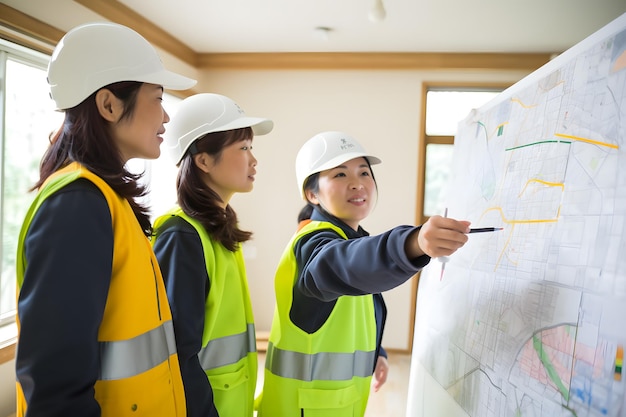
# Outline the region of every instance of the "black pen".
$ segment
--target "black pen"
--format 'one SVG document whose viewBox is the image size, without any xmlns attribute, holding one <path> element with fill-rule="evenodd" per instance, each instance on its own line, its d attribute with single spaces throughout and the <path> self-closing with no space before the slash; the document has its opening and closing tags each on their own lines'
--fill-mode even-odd
<svg viewBox="0 0 626 417">
<path fill-rule="evenodd" d="M 503 230 L 503 228 L 495 227 L 488 227 L 486 228 L 474 228 L 470 229 L 469 233 L 478 233 L 491 232 Z"/>
</svg>

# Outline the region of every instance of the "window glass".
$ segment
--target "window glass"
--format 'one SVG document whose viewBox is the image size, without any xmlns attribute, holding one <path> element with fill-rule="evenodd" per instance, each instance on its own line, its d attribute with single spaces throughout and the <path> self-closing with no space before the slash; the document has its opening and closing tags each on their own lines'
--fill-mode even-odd
<svg viewBox="0 0 626 417">
<path fill-rule="evenodd" d="M 447 90 L 431 90 L 427 92 L 426 103 L 426 148 L 425 169 L 424 216 L 429 217 L 437 214 L 442 215 L 445 207 L 446 188 L 450 179 L 453 150 L 453 143 L 432 143 L 432 137 L 441 136 L 455 136 L 457 129 L 458 123 L 466 118 L 472 109 L 482 106 L 497 95 L 499 91 L 455 91 Z"/>
<path fill-rule="evenodd" d="M 425 184 L 424 214 L 429 217 L 437 214 L 442 215 L 444 211 L 444 207 L 446 188 L 450 178 L 453 150 L 453 145 L 429 144 L 426 147 L 426 161 Z"/>
<path fill-rule="evenodd" d="M 169 209 L 176 203 L 176 180 L 178 169 L 172 160 L 162 144 L 160 157 L 155 160 L 146 160 L 136 159 L 129 161 L 129 169 L 133 172 L 145 172 L 143 179 L 144 183 L 148 184 L 148 193 L 141 202 L 149 207 L 152 221 Z M 164 93 L 163 98 L 163 107 L 170 117 L 170 119 L 174 117 L 181 99 L 168 93 Z M 166 132 L 169 124 L 165 124 Z"/>
<path fill-rule="evenodd" d="M 5 89 L 6 93 L 3 143 L 1 188 L 2 192 L 1 219 L 2 237 L 2 269 L 0 279 L 0 318 L 7 317 L 12 318 L 16 307 L 15 266 L 18 235 L 27 209 L 35 194 L 28 191 L 39 177 L 39 162 L 49 143 L 49 138 L 53 131 L 62 125 L 63 113 L 55 111 L 54 103 L 49 96 L 49 90 L 46 79 L 46 70 L 44 65 L 39 66 L 9 57 L 6 61 Z"/>
<path fill-rule="evenodd" d="M 25 214 L 36 193 L 28 191 L 39 178 L 39 163 L 48 146 L 51 134 L 62 125 L 64 113 L 56 111 L 54 103 L 50 97 L 47 81 L 47 57 L 2 41 L 0 45 L 0 74 L 5 73 L 4 81 L 5 107 L 0 107 L 5 113 L 5 118 L 0 117 L 1 174 L 0 179 L 0 226 L 2 233 L 0 283 L 0 325 L 14 320 L 16 305 L 16 279 L 15 274 L 16 252 L 19 234 Z M 161 157 L 157 161 L 129 160 L 128 168 L 133 172 L 146 172 L 142 180 L 148 182 L 150 191 L 144 202 L 154 208 L 153 213 L 160 214 L 172 205 L 176 200 L 175 183 L 177 168 L 163 151 Z M 181 99 L 165 92 L 163 106 L 171 117 Z"/>
<path fill-rule="evenodd" d="M 498 94 L 498 92 L 492 91 L 469 91 L 431 90 L 427 92 L 426 115 L 426 134 L 432 136 L 455 136 L 458 123 L 466 118 L 469 113 L 473 108 L 477 108 L 486 103 Z"/>
</svg>

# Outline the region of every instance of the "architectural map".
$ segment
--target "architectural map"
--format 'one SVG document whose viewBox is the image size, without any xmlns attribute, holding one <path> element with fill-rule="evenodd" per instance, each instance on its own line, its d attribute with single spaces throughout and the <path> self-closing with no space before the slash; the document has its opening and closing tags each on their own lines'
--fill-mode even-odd
<svg viewBox="0 0 626 417">
<path fill-rule="evenodd" d="M 601 30 L 507 90 L 462 121 L 455 139 L 453 178 L 447 194 L 448 217 L 472 221 L 472 227 L 504 227 L 500 232 L 470 234 L 466 246 L 449 258 L 441 277 L 441 263 L 435 260 L 422 272 L 418 292 L 413 360 L 417 360 L 427 372 L 470 417 L 522 417 L 584 417 L 626 416 L 626 372 L 623 367 L 626 338 L 626 14 Z"/>
</svg>

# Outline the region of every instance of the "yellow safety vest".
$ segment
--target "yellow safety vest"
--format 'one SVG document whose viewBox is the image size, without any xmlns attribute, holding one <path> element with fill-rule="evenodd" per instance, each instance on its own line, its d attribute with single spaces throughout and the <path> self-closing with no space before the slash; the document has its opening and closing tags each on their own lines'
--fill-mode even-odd
<svg viewBox="0 0 626 417">
<path fill-rule="evenodd" d="M 318 331 L 309 334 L 297 327 L 290 319 L 289 315 L 293 301 L 293 287 L 298 274 L 294 250 L 295 244 L 301 237 L 316 230 L 331 229 L 348 239 L 341 229 L 328 222 L 313 221 L 297 232 L 283 253 L 275 278 L 276 305 L 266 358 L 263 391 L 258 417 L 360 417 L 364 415 L 369 394 L 376 349 L 376 322 L 372 295 L 338 297 L 331 315 Z"/>
<path fill-rule="evenodd" d="M 103 417 L 144 416 L 171 417 L 186 417 L 185 396 L 176 349 L 171 314 L 164 285 L 158 263 L 147 238 L 144 234 L 127 200 L 119 196 L 99 177 L 77 163 L 73 163 L 53 174 L 46 182 L 30 207 L 20 233 L 17 260 L 18 295 L 23 282 L 27 261 L 24 256 L 24 242 L 29 226 L 37 211 L 45 199 L 68 184 L 80 178 L 86 178 L 101 190 L 109 206 L 114 236 L 111 282 L 103 317 L 98 334 L 101 356 L 101 375 L 95 386 L 95 398 L 99 403 Z M 18 381 L 17 384 L 17 416 L 24 416 L 28 405 Z"/>
<path fill-rule="evenodd" d="M 222 244 L 211 239 L 206 230 L 198 221 L 185 214 L 180 208 L 176 208 L 155 220 L 156 241 L 162 224 L 172 216 L 179 216 L 195 228 L 202 242 L 206 269 L 210 282 L 210 290 L 205 305 L 205 314 L 202 341 L 202 348 L 198 355 L 200 363 L 205 371 L 212 386 L 216 408 L 221 417 L 252 417 L 257 374 L 257 363 L 256 340 L 253 315 L 245 267 L 241 247 L 234 252 L 229 251 Z"/>
</svg>

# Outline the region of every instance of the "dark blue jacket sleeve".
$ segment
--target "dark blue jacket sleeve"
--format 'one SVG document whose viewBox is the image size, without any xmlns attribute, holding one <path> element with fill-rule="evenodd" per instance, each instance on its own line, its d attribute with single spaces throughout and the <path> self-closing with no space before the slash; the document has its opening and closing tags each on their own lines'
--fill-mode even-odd
<svg viewBox="0 0 626 417">
<path fill-rule="evenodd" d="M 112 271 L 113 235 L 110 211 L 103 195 L 96 186 L 85 180 L 78 180 L 46 199 L 34 217 L 25 239 L 25 254 L 27 261 L 23 285 L 19 294 L 18 307 L 20 330 L 16 360 L 16 374 L 28 402 L 28 416 L 100 416 L 100 408 L 94 397 L 94 385 L 99 375 L 99 347 L 97 337 L 108 294 Z"/>
<path fill-rule="evenodd" d="M 332 301 L 343 295 L 360 295 L 380 293 L 395 288 L 409 279 L 430 261 L 430 257 L 423 256 L 413 260 L 408 258 L 404 249 L 406 240 L 413 233 L 419 229 L 411 226 L 398 226 L 384 233 L 374 236 L 366 236 L 346 240 L 330 229 L 302 237 L 295 248 L 300 270 L 296 288 L 304 295 L 324 301 Z"/>
<path fill-rule="evenodd" d="M 186 398 L 188 417 L 206 417 L 218 415 L 213 401 L 212 389 L 207 376 L 200 364 L 198 354 L 201 349 L 205 312 L 205 304 L 209 291 L 209 278 L 205 267 L 204 254 L 200 238 L 195 229 L 180 217 L 172 217 L 165 222 L 156 239 L 154 249 L 163 275 L 172 312 L 178 354 Z"/>
</svg>

